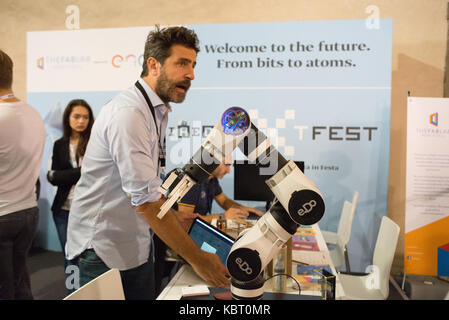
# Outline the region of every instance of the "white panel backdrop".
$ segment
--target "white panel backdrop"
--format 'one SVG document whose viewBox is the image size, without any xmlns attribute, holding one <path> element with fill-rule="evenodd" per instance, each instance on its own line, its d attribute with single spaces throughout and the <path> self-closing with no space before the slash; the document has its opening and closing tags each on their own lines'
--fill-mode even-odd
<svg viewBox="0 0 449 320">
<path fill-rule="evenodd" d="M 167 138 L 168 169 L 182 165 L 199 145 L 210 126 L 214 125 L 224 110 L 231 106 L 240 106 L 249 111 L 255 124 L 265 132 L 286 158 L 305 162 L 305 173 L 322 191 L 326 204 L 326 213 L 320 223 L 322 229 L 336 231 L 344 200 L 351 200 L 354 190 L 360 193 L 349 248 L 352 269 L 363 271 L 370 264 L 381 217 L 387 213 L 392 38 L 392 19 L 381 19 L 378 29 L 368 28 L 363 20 L 286 22 L 230 24 L 191 25 L 200 38 L 201 50 L 191 89 L 185 102 L 174 106 L 174 111 L 170 116 Z M 90 103 L 96 114 L 104 104 L 120 91 L 132 85 L 140 74 L 145 37 L 152 27 L 133 28 L 35 32 L 29 32 L 27 42 L 28 102 L 36 108 L 46 120 L 47 139 L 41 176 L 42 190 L 39 205 L 41 212 L 39 228 L 36 244 L 52 250 L 60 250 L 50 211 L 55 189 L 45 181 L 54 140 L 61 136 L 61 113 L 72 98 L 84 98 Z M 233 196 L 233 172 L 221 181 L 225 194 Z M 242 154 L 237 153 L 235 158 L 240 159 Z M 261 203 L 246 203 L 250 205 L 261 205 Z"/>
</svg>

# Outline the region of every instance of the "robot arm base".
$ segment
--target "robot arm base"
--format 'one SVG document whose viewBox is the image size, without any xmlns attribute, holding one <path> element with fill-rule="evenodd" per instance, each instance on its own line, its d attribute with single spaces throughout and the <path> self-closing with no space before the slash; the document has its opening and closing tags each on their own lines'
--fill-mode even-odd
<svg viewBox="0 0 449 320">
<path fill-rule="evenodd" d="M 264 290 L 264 274 L 262 271 L 257 278 L 251 281 L 247 282 L 242 282 L 237 280 L 233 278 L 231 281 L 231 291 L 233 300 L 261 300 L 263 296 Z"/>
</svg>

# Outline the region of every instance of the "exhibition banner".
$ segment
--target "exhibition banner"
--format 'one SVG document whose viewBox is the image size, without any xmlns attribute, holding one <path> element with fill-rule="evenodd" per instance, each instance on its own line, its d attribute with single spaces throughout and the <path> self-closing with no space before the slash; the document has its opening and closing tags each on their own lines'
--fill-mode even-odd
<svg viewBox="0 0 449 320">
<path fill-rule="evenodd" d="M 406 188 L 405 235 L 404 260 L 404 273 L 437 276 L 438 248 L 449 243 L 449 115 L 449 98 L 429 98 L 409 97 L 407 105 L 407 155 Z"/>
<path fill-rule="evenodd" d="M 288 160 L 305 161 L 305 174 L 317 185 L 324 197 L 327 212 L 319 224 L 322 229 L 336 232 L 344 200 L 351 200 L 355 191 L 360 192 L 349 247 L 351 266 L 362 271 L 370 264 L 381 218 L 387 213 L 390 113 L 392 34 L 392 19 L 381 19 L 375 29 L 363 20 L 317 21 L 191 25 L 199 37 L 201 50 L 198 55 L 195 78 L 183 104 L 173 104 L 167 131 L 167 172 L 175 167 L 182 167 L 194 153 L 225 110 L 232 106 L 240 106 L 248 111 L 254 124 L 269 137 L 272 142 Z M 141 72 L 145 39 L 152 27 L 36 32 L 28 32 L 28 102 L 40 111 L 47 125 L 47 140 L 40 182 L 45 183 L 53 142 L 61 136 L 61 113 L 72 98 L 85 98 L 97 114 L 101 107 L 120 91 L 133 85 Z M 46 183 L 43 188 L 39 205 L 44 216 L 40 224 L 39 238 L 45 247 L 55 248 L 57 242 L 52 220 L 44 217 L 52 203 L 54 188 Z M 232 198 L 234 181 L 232 172 L 220 181 L 226 195 Z M 245 158 L 236 150 L 234 160 L 239 161 Z M 258 207 L 264 203 L 244 203 Z M 213 212 L 220 212 L 215 204 Z"/>
</svg>

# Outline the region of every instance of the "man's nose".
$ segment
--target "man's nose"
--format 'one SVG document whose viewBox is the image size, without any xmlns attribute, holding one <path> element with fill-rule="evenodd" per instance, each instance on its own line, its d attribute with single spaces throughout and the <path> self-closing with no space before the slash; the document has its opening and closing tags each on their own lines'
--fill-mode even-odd
<svg viewBox="0 0 449 320">
<path fill-rule="evenodd" d="M 195 77 L 194 72 L 194 68 L 191 66 L 185 76 L 186 78 L 190 80 L 194 80 Z"/>
</svg>

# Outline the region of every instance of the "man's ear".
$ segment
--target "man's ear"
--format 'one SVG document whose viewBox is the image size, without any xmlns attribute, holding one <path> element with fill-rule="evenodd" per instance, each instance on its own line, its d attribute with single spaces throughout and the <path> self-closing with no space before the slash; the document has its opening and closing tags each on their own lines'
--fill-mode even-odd
<svg viewBox="0 0 449 320">
<path fill-rule="evenodd" d="M 149 75 L 153 76 L 154 77 L 158 77 L 160 72 L 161 66 L 160 62 L 158 62 L 155 58 L 151 57 L 150 56 L 147 60 L 147 64 Z"/>
</svg>

